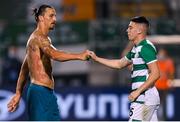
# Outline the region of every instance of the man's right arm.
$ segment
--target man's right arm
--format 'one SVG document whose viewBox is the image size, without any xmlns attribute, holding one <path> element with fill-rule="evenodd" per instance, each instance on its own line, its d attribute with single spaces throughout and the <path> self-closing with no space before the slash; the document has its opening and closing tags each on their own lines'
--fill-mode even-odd
<svg viewBox="0 0 180 122">
<path fill-rule="evenodd" d="M 22 65 L 21 68 L 19 75 L 17 84 L 16 89 L 16 94 L 20 94 L 21 96 L 24 87 L 27 80 L 27 77 L 29 73 L 29 70 L 27 60 L 27 54 L 25 57 Z"/>
<path fill-rule="evenodd" d="M 14 112 L 16 109 L 19 103 L 22 93 L 24 87 L 27 80 L 26 79 L 29 73 L 29 70 L 27 60 L 27 56 L 25 56 L 23 63 L 21 67 L 21 70 L 20 71 L 18 80 L 16 89 L 16 93 L 11 99 L 8 103 L 7 105 L 9 113 L 10 112 Z"/>
</svg>

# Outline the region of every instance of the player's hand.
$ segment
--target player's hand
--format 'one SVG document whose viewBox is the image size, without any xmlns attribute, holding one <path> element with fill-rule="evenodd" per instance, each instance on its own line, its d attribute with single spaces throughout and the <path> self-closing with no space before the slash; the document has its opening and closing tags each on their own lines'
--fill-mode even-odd
<svg viewBox="0 0 180 122">
<path fill-rule="evenodd" d="M 95 60 L 96 62 L 97 58 L 96 54 L 92 51 L 90 51 L 90 57 L 94 60 Z"/>
<path fill-rule="evenodd" d="M 85 50 L 82 54 L 82 59 L 80 59 L 86 61 L 89 60 L 91 58 L 90 53 L 90 51 L 89 50 Z"/>
<path fill-rule="evenodd" d="M 12 98 L 7 105 L 9 113 L 10 112 L 14 112 L 17 108 L 17 107 L 19 104 L 19 103 L 21 96 L 19 94 L 15 94 Z"/>
<path fill-rule="evenodd" d="M 132 92 L 131 92 L 129 96 L 128 95 L 128 99 L 132 102 L 135 101 L 140 94 L 141 93 L 137 90 L 136 90 Z"/>
</svg>

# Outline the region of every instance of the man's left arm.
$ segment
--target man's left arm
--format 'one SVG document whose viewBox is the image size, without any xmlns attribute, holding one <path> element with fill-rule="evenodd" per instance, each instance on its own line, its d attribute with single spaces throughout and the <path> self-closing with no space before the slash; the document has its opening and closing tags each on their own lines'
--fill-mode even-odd
<svg viewBox="0 0 180 122">
<path fill-rule="evenodd" d="M 85 52 L 79 53 L 71 53 L 59 50 L 58 50 L 51 44 L 50 39 L 46 39 L 46 37 L 44 40 L 39 43 L 40 48 L 43 52 L 45 54 L 49 57 L 54 60 L 64 62 L 62 61 L 77 60 L 82 60 L 84 61 L 89 59 L 90 58 L 89 55 L 90 52 L 87 50 L 83 51 Z"/>
<path fill-rule="evenodd" d="M 149 64 L 148 63 L 148 67 L 150 71 L 148 79 L 147 79 L 143 85 L 140 86 L 142 87 L 140 87 L 136 90 L 132 92 L 131 93 L 129 96 L 129 100 L 132 101 L 133 101 L 143 92 L 149 88 L 154 86 L 155 82 L 157 81 L 160 76 L 159 67 L 158 69 L 157 61 Z"/>
</svg>

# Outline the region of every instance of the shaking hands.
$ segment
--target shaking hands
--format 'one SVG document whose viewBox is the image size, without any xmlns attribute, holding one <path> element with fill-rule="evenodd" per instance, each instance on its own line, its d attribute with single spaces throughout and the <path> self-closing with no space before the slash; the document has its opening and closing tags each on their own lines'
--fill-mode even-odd
<svg viewBox="0 0 180 122">
<path fill-rule="evenodd" d="M 95 53 L 93 51 L 87 50 L 83 52 L 82 56 L 82 60 L 85 60 L 83 61 L 87 60 L 86 61 L 92 59 L 96 61 L 97 57 Z"/>
</svg>

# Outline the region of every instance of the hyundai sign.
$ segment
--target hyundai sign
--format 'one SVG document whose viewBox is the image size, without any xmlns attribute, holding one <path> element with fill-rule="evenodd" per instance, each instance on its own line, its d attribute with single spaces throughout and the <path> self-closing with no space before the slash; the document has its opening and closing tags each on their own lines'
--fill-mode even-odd
<svg viewBox="0 0 180 122">
<path fill-rule="evenodd" d="M 77 121 L 84 120 L 97 120 L 95 121 L 101 120 L 105 120 L 103 121 L 110 120 L 127 121 L 129 116 L 129 106 L 128 95 L 130 91 L 129 89 L 125 88 L 110 88 L 112 87 L 104 88 L 89 88 L 79 87 L 71 88 L 73 87 L 69 87 L 65 88 L 59 88 L 55 91 L 58 99 L 58 103 L 60 111 L 61 120 L 73 120 Z M 7 110 L 7 104 L 13 94 L 11 91 L 7 90 L 0 90 L 0 120 L 28 120 L 27 113 L 27 109 L 25 106 L 25 98 L 26 92 L 24 92 L 24 95 L 16 112 L 10 113 Z M 168 95 L 166 108 L 168 120 L 180 120 L 180 114 L 178 111 L 180 99 L 179 97 L 177 97 L 180 91 L 179 89 L 176 89 Z"/>
</svg>

